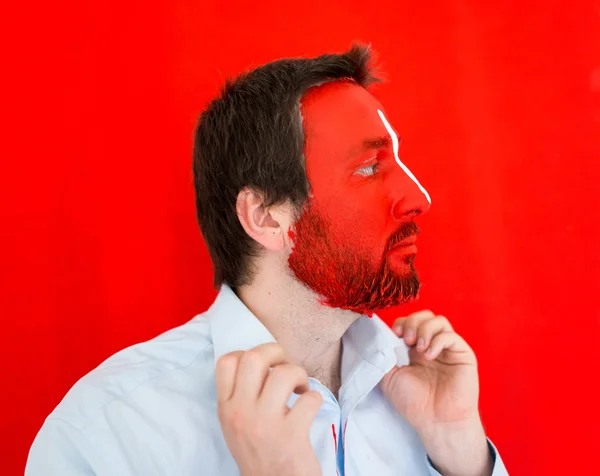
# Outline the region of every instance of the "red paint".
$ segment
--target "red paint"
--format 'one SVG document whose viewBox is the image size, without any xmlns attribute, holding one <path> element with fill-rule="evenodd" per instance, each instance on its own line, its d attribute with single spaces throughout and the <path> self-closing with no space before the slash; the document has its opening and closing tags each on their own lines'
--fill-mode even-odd
<svg viewBox="0 0 600 476">
<path fill-rule="evenodd" d="M 406 249 L 404 253 L 389 253 L 392 247 L 407 238 L 415 236 L 420 232 L 412 220 L 429 209 L 429 204 L 421 190 L 398 165 L 393 154 L 391 138 L 377 112 L 384 108 L 367 90 L 351 82 L 333 82 L 311 89 L 302 100 L 303 125 L 306 137 L 305 145 L 306 167 L 312 193 L 311 199 L 295 226 L 295 247 L 290 257 L 290 267 L 299 279 L 323 297 L 323 304 L 368 314 L 400 304 L 417 296 L 420 285 L 413 264 L 416 250 Z"/>
<path fill-rule="evenodd" d="M 400 310 L 402 314 L 425 308 L 447 315 L 478 355 L 481 381 L 481 408 L 486 429 L 499 449 L 511 475 L 546 476 L 592 474 L 600 421 L 600 406 L 592 377 L 597 374 L 600 325 L 594 297 L 600 294 L 600 226 L 598 222 L 600 158 L 600 19 L 597 1 L 515 2 L 416 2 L 380 1 L 365 9 L 365 1 L 346 0 L 326 9 L 323 2 L 256 2 L 250 11 L 246 2 L 174 0 L 131 2 L 108 0 L 90 5 L 82 1 L 34 2 L 4 2 L 3 21 L 2 136 L 0 143 L 0 301 L 2 312 L 2 449 L 1 475 L 22 475 L 28 449 L 44 419 L 76 381 L 117 350 L 152 337 L 206 309 L 214 298 L 210 260 L 196 225 L 190 173 L 191 138 L 198 114 L 227 77 L 279 57 L 341 51 L 357 38 L 373 44 L 388 81 L 375 89 L 389 120 L 403 137 L 401 157 L 431 194 L 435 207 L 421 221 L 416 264 L 423 284 L 419 301 Z M 391 322 L 398 310 L 382 316 Z"/>
<path fill-rule="evenodd" d="M 335 426 L 336 425 L 332 424 L 332 431 L 334 442 L 334 446 L 336 455 L 337 455 L 338 449 L 337 438 L 336 433 Z M 336 474 L 339 476 L 339 471 L 336 466 Z M 337 462 L 336 460 L 336 464 L 337 466 Z"/>
<path fill-rule="evenodd" d="M 403 256 L 410 255 L 415 255 L 417 251 L 417 249 L 416 245 L 402 245 L 394 248 L 390 251 L 391 256 L 392 255 L 399 255 Z"/>
<path fill-rule="evenodd" d="M 336 453 L 337 453 L 338 447 L 337 442 L 337 438 L 336 433 L 335 426 L 336 425 L 332 424 L 332 432 L 334 441 L 334 445 Z"/>
</svg>

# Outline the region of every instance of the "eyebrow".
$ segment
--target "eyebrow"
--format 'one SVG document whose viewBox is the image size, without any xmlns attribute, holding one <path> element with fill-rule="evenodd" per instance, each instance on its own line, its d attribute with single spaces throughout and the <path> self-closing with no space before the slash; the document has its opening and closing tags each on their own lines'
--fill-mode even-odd
<svg viewBox="0 0 600 476">
<path fill-rule="evenodd" d="M 362 150 L 373 149 L 379 149 L 384 148 L 389 146 L 391 142 L 390 138 L 387 136 L 380 136 L 382 137 L 365 139 L 362 144 Z"/>
<path fill-rule="evenodd" d="M 389 136 L 382 136 L 380 137 L 368 138 L 362 141 L 362 143 L 351 150 L 348 157 L 348 160 L 351 160 L 358 155 L 366 151 L 374 149 L 381 149 L 389 147 L 391 144 L 391 140 Z"/>
</svg>

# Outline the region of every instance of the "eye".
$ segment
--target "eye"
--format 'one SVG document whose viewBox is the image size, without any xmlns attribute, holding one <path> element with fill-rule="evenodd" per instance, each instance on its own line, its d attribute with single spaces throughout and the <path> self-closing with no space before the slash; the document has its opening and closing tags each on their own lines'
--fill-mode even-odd
<svg viewBox="0 0 600 476">
<path fill-rule="evenodd" d="M 374 175 L 376 174 L 379 167 L 379 162 L 375 162 L 374 164 L 367 166 L 359 168 L 355 173 L 356 175 L 360 175 L 365 177 L 369 177 Z"/>
</svg>

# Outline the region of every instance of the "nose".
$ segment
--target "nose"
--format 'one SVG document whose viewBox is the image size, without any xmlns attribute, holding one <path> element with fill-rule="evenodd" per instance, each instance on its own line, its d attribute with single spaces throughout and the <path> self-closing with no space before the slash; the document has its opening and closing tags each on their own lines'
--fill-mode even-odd
<svg viewBox="0 0 600 476">
<path fill-rule="evenodd" d="M 399 221 L 405 221 L 408 219 L 412 220 L 416 217 L 425 213 L 430 209 L 431 205 L 426 191 L 410 180 L 406 180 L 399 189 L 396 190 L 397 197 L 392 206 L 392 214 L 395 219 Z"/>
</svg>

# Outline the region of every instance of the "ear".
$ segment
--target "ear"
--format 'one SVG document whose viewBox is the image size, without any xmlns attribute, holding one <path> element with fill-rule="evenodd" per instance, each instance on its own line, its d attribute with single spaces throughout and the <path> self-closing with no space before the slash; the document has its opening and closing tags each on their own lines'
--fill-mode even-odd
<svg viewBox="0 0 600 476">
<path fill-rule="evenodd" d="M 288 205 L 274 205 L 269 207 L 265 207 L 262 195 L 253 189 L 246 187 L 239 192 L 236 203 L 236 211 L 239 220 L 246 233 L 266 249 L 272 251 L 279 251 L 284 249 L 289 242 L 288 231 L 292 223 L 292 218 L 291 207 Z"/>
</svg>

